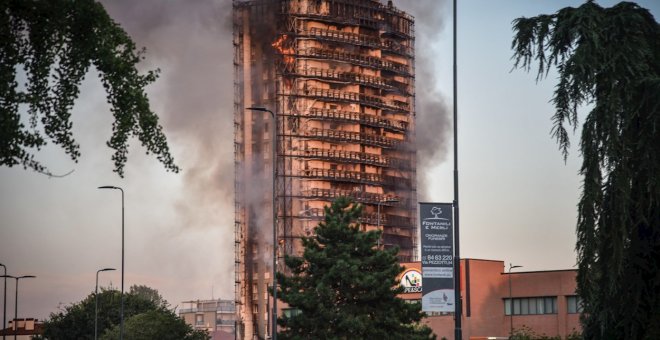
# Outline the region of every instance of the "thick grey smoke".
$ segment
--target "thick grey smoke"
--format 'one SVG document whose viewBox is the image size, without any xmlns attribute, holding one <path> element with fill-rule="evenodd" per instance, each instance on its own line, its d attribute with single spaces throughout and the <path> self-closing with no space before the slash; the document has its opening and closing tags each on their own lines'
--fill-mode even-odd
<svg viewBox="0 0 660 340">
<path fill-rule="evenodd" d="M 177 162 L 183 169 L 184 187 L 176 207 L 182 235 L 188 228 L 221 228 L 228 238 L 233 236 L 233 171 L 233 86 L 232 4 L 229 0 L 166 1 L 158 0 L 104 0 L 104 5 L 111 16 L 122 26 L 133 39 L 138 47 L 147 47 L 146 59 L 142 66 L 146 69 L 161 68 L 160 78 L 151 87 L 150 95 L 152 108 L 160 117 Z M 233 249 L 227 249 L 223 261 L 228 269 L 232 267 Z"/>
<path fill-rule="evenodd" d="M 233 113 L 231 17 L 231 2 L 227 0 L 173 1 L 148 0 L 112 0 L 104 4 L 111 16 L 119 22 L 139 46 L 146 46 L 148 67 L 161 69 L 161 76 L 156 85 L 158 93 L 152 97 L 152 105 L 161 118 L 171 144 L 183 149 L 177 155 L 182 167 L 186 186 L 178 207 L 184 218 L 184 227 L 207 226 L 217 226 L 220 221 L 229 224 L 222 227 L 230 228 L 233 214 L 232 198 L 233 188 L 233 166 L 232 139 Z"/>
<path fill-rule="evenodd" d="M 443 59 L 444 55 L 451 57 L 451 53 L 441 53 L 437 42 L 441 33 L 445 28 L 445 20 L 450 17 L 451 6 L 448 0 L 399 0 L 394 5 L 415 17 L 416 41 L 415 59 L 416 67 L 416 106 L 417 122 L 416 126 L 417 156 L 418 200 L 423 201 L 431 199 L 428 186 L 428 180 L 433 175 L 431 169 L 446 159 L 451 141 L 451 119 L 450 110 L 443 96 L 438 87 L 439 77 L 451 77 L 451 74 L 438 74 L 440 63 L 451 63 L 450 59 Z"/>
</svg>

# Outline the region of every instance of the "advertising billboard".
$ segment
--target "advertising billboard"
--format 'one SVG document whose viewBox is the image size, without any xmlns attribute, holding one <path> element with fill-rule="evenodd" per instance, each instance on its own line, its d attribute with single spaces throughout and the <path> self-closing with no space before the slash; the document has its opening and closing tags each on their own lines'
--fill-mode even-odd
<svg viewBox="0 0 660 340">
<path fill-rule="evenodd" d="M 404 293 L 422 293 L 422 274 L 418 269 L 412 268 L 404 271 L 400 278 L 399 283 L 404 289 Z"/>
<path fill-rule="evenodd" d="M 455 306 L 455 299 L 453 265 L 453 208 L 451 203 L 420 203 L 421 246 L 422 280 L 422 310 L 426 312 L 454 312 Z"/>
</svg>

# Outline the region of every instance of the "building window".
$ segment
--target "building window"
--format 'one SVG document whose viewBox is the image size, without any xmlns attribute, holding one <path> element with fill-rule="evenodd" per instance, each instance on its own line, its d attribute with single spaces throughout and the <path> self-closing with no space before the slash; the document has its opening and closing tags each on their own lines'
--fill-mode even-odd
<svg viewBox="0 0 660 340">
<path fill-rule="evenodd" d="M 204 324 L 204 315 L 202 314 L 197 314 L 195 317 L 195 325 L 199 326 L 203 326 Z"/>
<path fill-rule="evenodd" d="M 582 313 L 582 301 L 580 297 L 576 296 L 568 296 L 566 297 L 567 301 L 567 312 L 570 314 Z"/>
<path fill-rule="evenodd" d="M 505 315 L 511 315 L 513 310 L 513 315 L 528 315 L 551 314 L 557 314 L 557 297 L 530 297 L 526 298 L 522 298 L 504 299 L 504 303 Z"/>
</svg>

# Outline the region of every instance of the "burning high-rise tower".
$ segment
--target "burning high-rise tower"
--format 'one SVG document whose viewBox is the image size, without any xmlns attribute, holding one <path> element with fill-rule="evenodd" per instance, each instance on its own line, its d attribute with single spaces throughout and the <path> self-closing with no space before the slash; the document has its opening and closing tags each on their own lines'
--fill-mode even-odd
<svg viewBox="0 0 660 340">
<path fill-rule="evenodd" d="M 301 254 L 300 237 L 312 235 L 323 214 L 323 207 L 338 196 L 349 196 L 366 207 L 360 222 L 365 230 L 383 228 L 382 247 L 398 246 L 400 260 L 413 261 L 416 253 L 416 187 L 414 127 L 414 23 L 412 17 L 392 6 L 375 0 L 276 0 L 246 1 L 234 0 L 234 44 L 236 208 L 235 225 L 236 249 L 236 298 L 239 321 L 238 333 L 242 339 L 265 338 L 272 333 L 269 288 L 272 284 L 272 261 L 274 252 L 280 260 L 285 254 Z M 276 134 L 272 133 L 273 116 L 266 112 L 245 109 L 253 106 L 267 108 L 275 114 Z M 272 168 L 272 143 L 276 143 L 276 172 Z M 276 223 L 271 213 L 272 197 L 276 197 Z M 273 173 L 276 173 L 275 196 L 271 190 Z M 278 261 L 278 270 L 283 272 L 283 261 Z M 272 235 L 276 224 L 276 242 Z"/>
</svg>

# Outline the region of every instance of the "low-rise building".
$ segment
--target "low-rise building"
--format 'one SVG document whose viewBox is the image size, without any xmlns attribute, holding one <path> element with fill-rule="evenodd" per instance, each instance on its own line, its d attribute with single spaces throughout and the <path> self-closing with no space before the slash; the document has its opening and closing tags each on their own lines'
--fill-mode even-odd
<svg viewBox="0 0 660 340">
<path fill-rule="evenodd" d="M 9 327 L 4 329 L 0 330 L 0 336 L 10 336 L 18 340 L 32 340 L 35 336 L 43 334 L 43 323 L 37 319 L 31 318 L 20 318 L 18 319 L 14 319 L 9 321 Z"/>
<path fill-rule="evenodd" d="M 215 299 L 213 300 L 194 300 L 182 302 L 183 306 L 179 311 L 179 316 L 183 318 L 185 322 L 197 330 L 206 330 L 212 336 L 212 340 L 223 340 L 234 339 L 236 322 L 236 310 L 234 301 L 230 300 Z"/>
<path fill-rule="evenodd" d="M 474 259 L 461 259 L 462 330 L 463 339 L 507 338 L 512 329 L 528 328 L 538 335 L 557 336 L 565 337 L 576 331 L 580 332 L 579 315 L 581 310 L 579 298 L 576 293 L 576 270 L 516 271 L 509 273 L 503 261 Z M 406 269 L 401 275 L 399 280 L 408 292 L 401 295 L 403 299 L 422 301 L 419 285 L 415 283 L 414 277 L 421 274 L 421 262 L 401 263 Z M 454 313 L 430 313 L 424 322 L 432 328 L 438 339 L 454 337 Z"/>
</svg>

